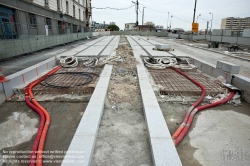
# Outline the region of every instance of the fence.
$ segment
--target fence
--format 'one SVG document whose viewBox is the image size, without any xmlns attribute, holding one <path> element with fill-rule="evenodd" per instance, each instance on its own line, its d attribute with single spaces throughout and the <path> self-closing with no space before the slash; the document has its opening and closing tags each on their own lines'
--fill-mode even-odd
<svg viewBox="0 0 250 166">
<path fill-rule="evenodd" d="M 84 33 L 82 32 L 80 33 L 69 34 L 61 35 L 57 35 L 49 36 L 37 37 L 20 39 L 10 40 L 4 40 L 0 41 L 0 60 L 1 60 L 5 59 L 24 54 L 40 50 L 58 45 L 59 45 L 71 42 L 82 39 L 87 38 L 87 36 L 91 37 L 93 33 L 88 32 Z"/>
<path fill-rule="evenodd" d="M 59 21 L 58 22 L 54 20 L 52 25 L 51 22 L 47 22 L 48 24 L 47 26 L 45 22 L 44 22 L 40 24 L 35 24 L 37 23 L 32 24 L 22 23 L 23 24 L 18 23 L 8 22 L 0 22 L 0 40 L 15 39 L 21 39 L 33 37 L 37 37 L 47 35 L 51 36 L 52 35 L 61 35 L 74 33 L 85 32 L 89 32 L 89 28 L 69 23 L 66 23 Z"/>
</svg>

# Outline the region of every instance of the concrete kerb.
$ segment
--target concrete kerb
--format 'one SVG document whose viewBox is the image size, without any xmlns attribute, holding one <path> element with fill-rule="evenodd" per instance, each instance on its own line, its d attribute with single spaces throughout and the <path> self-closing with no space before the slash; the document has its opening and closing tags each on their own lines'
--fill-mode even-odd
<svg viewBox="0 0 250 166">
<path fill-rule="evenodd" d="M 182 165 L 181 161 L 178 154 L 173 142 L 168 128 L 164 118 L 156 97 L 147 75 L 146 70 L 140 57 L 139 51 L 135 46 L 133 40 L 128 37 L 127 38 L 133 50 L 134 56 L 139 63 L 137 65 L 137 69 L 139 80 L 140 88 L 142 96 L 143 105 L 149 136 L 150 141 L 152 158 L 155 166 L 165 166 L 170 165 L 177 166 Z"/>
<path fill-rule="evenodd" d="M 112 71 L 112 65 L 105 65 L 96 87 L 90 100 L 83 116 L 79 124 L 75 134 L 72 140 L 67 152 L 61 165 L 64 166 L 73 165 L 67 162 L 70 160 L 75 160 L 74 165 L 77 166 L 90 166 L 91 164 L 93 154 L 95 146 L 96 139 L 98 132 L 99 125 L 100 123 L 104 108 L 104 104 Z M 71 158 L 72 154 L 70 153 L 73 151 L 77 151 L 80 155 L 76 158 Z M 77 161 L 82 161 L 81 163 L 77 163 Z"/>
<path fill-rule="evenodd" d="M 49 59 L 32 66 L 13 74 L 6 77 L 9 81 L 3 83 L 3 91 L 5 94 L 5 99 L 1 98 L 0 104 L 1 103 L 3 103 L 7 98 L 7 100 L 12 96 L 13 96 L 15 92 L 14 91 L 15 88 L 25 87 L 27 85 L 32 81 L 38 78 L 46 73 L 52 69 L 56 66 L 56 62 L 55 57 L 53 57 Z"/>
<path fill-rule="evenodd" d="M 220 69 L 217 69 L 215 65 L 211 64 L 193 56 L 189 55 L 189 58 L 192 59 L 192 64 L 194 65 L 200 70 L 204 73 L 215 78 L 216 78 L 219 76 L 223 76 L 226 80 L 226 82 L 238 88 L 244 92 L 243 95 L 244 100 L 250 103 L 250 79 L 246 77 L 239 74 L 232 74 L 224 71 Z"/>
</svg>

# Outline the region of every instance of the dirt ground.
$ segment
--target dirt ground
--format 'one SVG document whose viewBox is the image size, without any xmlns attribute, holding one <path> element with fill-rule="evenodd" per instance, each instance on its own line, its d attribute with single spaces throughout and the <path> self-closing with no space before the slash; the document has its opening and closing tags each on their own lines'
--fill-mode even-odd
<svg viewBox="0 0 250 166">
<path fill-rule="evenodd" d="M 1 115 L 0 118 L 0 166 L 12 166 L 27 165 L 27 163 L 20 164 L 21 160 L 30 160 L 26 158 L 31 153 L 25 152 L 15 154 L 15 156 L 7 160 L 3 159 L 3 155 L 11 156 L 10 151 L 30 151 L 32 147 L 34 139 L 35 138 L 39 122 L 39 115 L 33 111 L 27 106 L 25 102 L 6 102 L 1 105 L 0 110 Z M 51 117 L 51 122 L 45 145 L 45 151 L 60 151 L 65 152 L 68 148 L 78 125 L 82 116 L 87 105 L 87 102 L 70 103 L 68 102 L 40 102 L 48 111 Z M 62 160 L 65 154 L 60 152 L 50 153 L 46 152 L 47 158 L 44 158 L 44 160 L 49 162 L 54 161 L 53 157 L 58 156 L 57 160 Z M 50 165 L 59 166 L 61 163 L 55 164 L 50 164 L 43 164 L 46 165 Z M 22 157 L 18 159 L 19 155 L 23 155 Z M 6 160 L 5 164 L 3 161 Z M 52 155 L 54 156 L 47 156 Z"/>
<path fill-rule="evenodd" d="M 93 158 L 92 166 L 102 166 L 106 165 L 111 166 L 149 166 L 153 165 L 152 160 L 148 135 L 142 106 L 142 102 L 139 85 L 136 68 L 136 62 L 131 49 L 125 37 L 121 35 L 119 46 L 117 50 L 117 55 L 122 57 L 123 61 L 119 63 L 114 64 L 105 105 L 105 109 L 100 126 Z"/>
<path fill-rule="evenodd" d="M 221 165 L 225 166 L 230 165 L 250 165 L 250 138 L 249 134 L 250 128 L 249 129 L 250 121 L 250 111 L 249 113 L 250 104 L 242 101 L 242 106 L 234 107 L 233 105 L 227 104 L 204 110 L 196 114 L 194 120 L 190 129 L 188 133 L 182 141 L 177 147 L 177 150 L 180 156 L 180 158 L 184 166 L 198 166 L 202 165 L 206 166 L 213 165 Z M 172 103 L 174 102 L 165 102 L 160 104 L 161 108 L 165 119 L 171 134 L 173 134 L 179 126 L 182 121 L 187 109 L 189 108 L 189 105 L 177 104 Z M 243 151 L 244 155 L 242 160 L 238 160 L 236 154 L 235 159 L 230 158 L 225 154 L 221 153 L 226 150 L 231 151 L 236 150 Z"/>
</svg>

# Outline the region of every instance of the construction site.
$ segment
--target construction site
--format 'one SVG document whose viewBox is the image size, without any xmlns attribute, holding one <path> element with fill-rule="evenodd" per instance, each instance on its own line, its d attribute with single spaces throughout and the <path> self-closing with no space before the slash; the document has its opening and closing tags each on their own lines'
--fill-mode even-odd
<svg viewBox="0 0 250 166">
<path fill-rule="evenodd" d="M 186 39 L 161 33 L 127 34 L 123 32 L 95 32 L 85 34 L 83 38 L 76 41 L 39 50 L 19 56 L 5 59 L 0 62 L 0 97 L 1 101 L 0 110 L 0 166 L 17 166 L 21 165 L 39 166 L 43 165 L 106 166 L 191 166 L 210 165 L 219 166 L 250 165 L 250 92 L 250 59 L 249 44 L 239 45 L 236 51 L 226 45 L 215 48 L 210 47 L 211 42 Z"/>
</svg>

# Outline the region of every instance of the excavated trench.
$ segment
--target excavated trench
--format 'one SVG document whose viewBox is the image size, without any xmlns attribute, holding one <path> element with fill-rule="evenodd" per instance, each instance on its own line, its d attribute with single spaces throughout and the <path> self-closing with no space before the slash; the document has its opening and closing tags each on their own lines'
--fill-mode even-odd
<svg viewBox="0 0 250 166">
<path fill-rule="evenodd" d="M 94 155 L 92 163 L 93 166 L 112 165 L 116 166 L 120 165 L 133 166 L 138 165 L 149 166 L 153 165 L 152 160 L 148 135 L 143 111 L 142 100 L 139 85 L 138 77 L 136 69 L 136 60 L 133 56 L 132 50 L 127 40 L 124 36 L 121 36 L 118 49 L 117 50 L 117 55 L 122 57 L 122 61 L 114 63 L 111 78 L 105 103 L 105 107 L 101 122 L 94 152 Z"/>
</svg>

